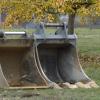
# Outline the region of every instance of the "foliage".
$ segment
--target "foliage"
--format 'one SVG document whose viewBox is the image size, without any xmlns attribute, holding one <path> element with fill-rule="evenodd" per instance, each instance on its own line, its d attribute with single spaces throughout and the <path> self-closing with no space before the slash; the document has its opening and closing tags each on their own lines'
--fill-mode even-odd
<svg viewBox="0 0 100 100">
<path fill-rule="evenodd" d="M 0 3 L 0 12 L 3 13 L 7 13 L 7 16 L 5 21 L 5 25 L 9 26 L 13 24 L 18 24 L 28 21 L 32 20 L 33 16 L 35 17 L 36 21 L 40 21 L 49 20 L 49 22 L 55 21 L 57 15 L 59 14 L 76 13 L 79 15 L 84 16 L 90 15 L 95 16 L 100 16 L 100 0 L 1 0 Z"/>
</svg>

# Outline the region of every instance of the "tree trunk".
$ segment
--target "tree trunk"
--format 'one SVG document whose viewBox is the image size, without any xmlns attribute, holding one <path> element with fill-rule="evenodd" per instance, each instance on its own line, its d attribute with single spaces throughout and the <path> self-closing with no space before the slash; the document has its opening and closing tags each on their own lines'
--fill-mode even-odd
<svg viewBox="0 0 100 100">
<path fill-rule="evenodd" d="M 74 34 L 74 27 L 75 17 L 75 13 L 73 14 L 69 14 L 68 25 L 68 34 Z"/>
</svg>

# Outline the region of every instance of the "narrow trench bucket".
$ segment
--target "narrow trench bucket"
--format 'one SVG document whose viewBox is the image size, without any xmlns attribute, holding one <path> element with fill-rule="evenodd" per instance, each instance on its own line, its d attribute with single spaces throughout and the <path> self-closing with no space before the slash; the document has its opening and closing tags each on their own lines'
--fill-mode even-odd
<svg viewBox="0 0 100 100">
<path fill-rule="evenodd" d="M 38 27 L 37 33 L 34 35 L 36 42 L 35 40 L 36 49 L 35 51 L 36 59 L 38 67 L 39 68 L 46 83 L 52 87 L 57 88 L 59 86 L 63 87 L 64 84 L 65 86 L 70 88 L 71 84 L 72 86 L 76 85 L 76 87 L 81 87 L 85 88 L 98 87 L 95 82 L 90 79 L 85 73 L 83 70 L 81 65 L 80 64 L 77 51 L 77 47 L 76 42 L 77 42 L 77 38 L 76 34 L 72 34 L 72 35 L 67 34 L 66 30 L 66 25 L 65 23 L 61 25 L 59 24 L 47 24 L 41 23 Z M 55 28 L 56 26 L 56 30 L 54 34 L 52 35 L 47 35 L 47 36 L 44 34 L 48 34 L 46 30 L 46 27 L 48 30 L 48 26 L 50 29 L 51 27 Z M 88 84 L 93 84 L 96 86 L 92 86 Z M 69 84 L 70 86 L 67 85 Z"/>
<path fill-rule="evenodd" d="M 62 88 L 64 83 L 64 85 L 65 85 L 64 87 L 69 87 L 70 88 L 72 84 L 73 85 L 77 85 L 77 83 L 81 84 L 79 82 L 83 83 L 84 85 L 92 81 L 85 73 L 82 68 L 79 62 L 78 56 L 77 54 L 77 50 L 75 46 L 75 45 L 67 43 L 61 44 L 52 43 L 54 44 L 50 43 L 42 43 L 38 45 L 37 46 L 36 53 L 36 57 L 38 65 L 39 69 L 40 68 L 42 75 L 46 81 L 46 83 L 50 86 L 54 88 L 59 88 L 60 85 Z M 69 83 L 70 85 L 70 86 L 65 86 L 68 84 L 65 84 L 65 83 Z"/>
<path fill-rule="evenodd" d="M 45 74 L 48 78 L 50 80 L 53 82 L 58 83 L 63 83 L 68 82 L 72 84 L 74 84 L 78 82 L 81 82 L 86 83 L 90 81 L 90 80 L 86 74 L 84 72 L 82 68 L 79 63 L 76 50 L 76 47 L 71 44 L 67 44 L 68 43 L 64 44 L 41 44 L 37 46 L 39 60 L 44 73 L 45 73 Z"/>
</svg>

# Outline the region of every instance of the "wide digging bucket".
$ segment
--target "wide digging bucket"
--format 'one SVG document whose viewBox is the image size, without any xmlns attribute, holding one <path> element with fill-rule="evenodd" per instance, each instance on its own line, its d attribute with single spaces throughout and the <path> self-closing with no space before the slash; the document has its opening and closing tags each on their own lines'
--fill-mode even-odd
<svg viewBox="0 0 100 100">
<path fill-rule="evenodd" d="M 43 25 L 45 24 L 41 23 L 40 26 L 41 27 L 37 26 L 41 29 L 36 30 L 39 32 L 36 34 L 35 35 L 36 40 L 35 42 L 36 46 L 36 50 L 35 55 L 36 53 L 36 59 L 38 67 L 40 70 L 42 74 L 42 75 L 47 82 L 49 84 L 53 82 L 54 83 L 61 84 L 59 83 L 64 83 L 69 82 L 67 83 L 74 84 L 80 82 L 87 83 L 91 81 L 91 80 L 84 72 L 80 64 L 79 59 L 77 53 L 77 49 L 76 44 L 77 36 L 75 34 L 69 35 L 68 35 L 66 31 L 66 27 L 65 24 L 61 25 L 55 24 L 49 24 Z M 61 28 L 57 28 L 57 30 L 54 35 L 45 36 L 45 26 L 48 27 L 59 27 Z"/>
<path fill-rule="evenodd" d="M 18 39 L 15 39 L 15 36 L 14 39 L 10 37 L 9 39 L 5 37 L 4 38 L 2 34 L 2 37 L 0 39 L 0 88 L 7 87 L 20 87 L 33 86 L 37 87 L 35 86 L 45 86 L 46 84 L 45 80 L 42 78 L 41 73 L 40 73 L 38 68 L 37 65 L 35 57 L 35 50 L 33 44 L 33 39 L 27 39 L 27 37 L 26 36 L 19 38 L 18 36 Z M 12 33 L 4 33 L 8 35 L 9 34 L 11 35 Z M 22 34 L 20 33 L 20 32 L 16 34 L 18 35 Z M 15 32 L 14 34 L 16 35 Z"/>
</svg>

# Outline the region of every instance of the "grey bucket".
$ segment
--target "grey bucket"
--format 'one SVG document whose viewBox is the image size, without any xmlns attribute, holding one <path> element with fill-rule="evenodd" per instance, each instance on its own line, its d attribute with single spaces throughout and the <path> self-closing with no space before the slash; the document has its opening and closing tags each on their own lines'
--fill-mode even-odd
<svg viewBox="0 0 100 100">
<path fill-rule="evenodd" d="M 34 36 L 36 41 L 35 40 L 36 48 L 36 57 L 38 65 L 38 66 L 42 71 L 44 78 L 47 82 L 48 83 L 54 82 L 58 84 L 61 83 L 70 82 L 68 83 L 74 84 L 78 82 L 81 82 L 86 83 L 92 80 L 87 76 L 83 70 L 81 65 L 79 61 L 77 50 L 77 38 L 76 34 L 71 34 L 73 35 L 67 34 L 66 28 L 67 28 L 65 23 L 63 24 L 47 24 L 41 23 L 39 27 L 38 25 L 38 34 L 37 32 Z M 45 33 L 45 27 L 53 27 L 53 28 L 57 27 L 56 30 L 55 34 L 46 36 L 47 33 Z"/>
<path fill-rule="evenodd" d="M 56 26 L 61 28 L 57 29 L 56 34 L 47 36 L 48 37 L 45 36 L 44 31 L 45 28 L 43 24 L 39 24 L 37 29 L 38 29 L 37 33 L 35 33 L 31 36 L 28 36 L 19 32 L 19 34 L 15 34 L 15 32 L 13 35 L 21 35 L 21 37 L 17 39 L 13 38 L 7 38 L 3 36 L 0 39 L 0 62 L 1 66 L 0 71 L 0 88 L 5 82 L 5 86 L 2 87 L 10 87 L 36 86 L 48 86 L 52 83 L 56 83 L 57 84 L 67 82 L 73 84 L 77 82 L 83 82 L 85 83 L 91 81 L 91 79 L 86 75 L 81 66 L 79 60 L 77 52 L 77 48 L 76 44 L 77 36 L 74 34 L 71 35 L 67 34 L 66 29 L 66 28 L 63 23 L 63 25 L 54 24 L 52 25 L 45 25 L 51 27 L 51 26 L 55 27 Z M 7 35 L 12 35 L 9 31 L 9 34 L 4 34 Z"/>
</svg>

